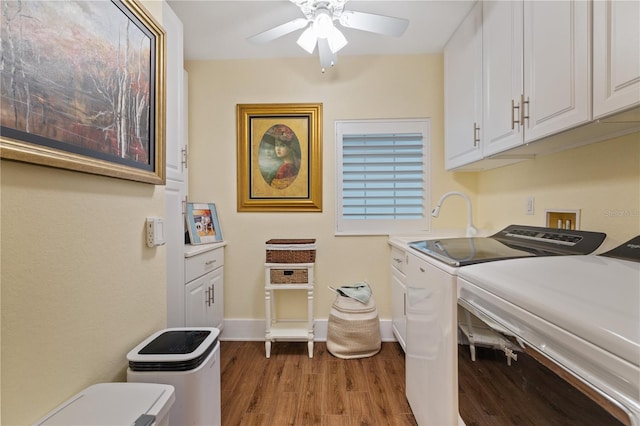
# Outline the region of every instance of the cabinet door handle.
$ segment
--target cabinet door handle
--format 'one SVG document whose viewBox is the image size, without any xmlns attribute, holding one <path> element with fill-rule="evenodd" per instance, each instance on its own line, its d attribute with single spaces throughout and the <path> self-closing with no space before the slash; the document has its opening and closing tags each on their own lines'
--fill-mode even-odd
<svg viewBox="0 0 640 426">
<path fill-rule="evenodd" d="M 186 169 L 188 166 L 188 148 L 189 147 L 185 146 L 181 149 L 182 158 L 181 162 L 184 169 Z"/>
<path fill-rule="evenodd" d="M 403 293 L 403 314 L 406 318 L 407 312 L 406 294 L 406 293 Z"/>
<path fill-rule="evenodd" d="M 476 147 L 477 147 L 480 141 L 479 134 L 480 127 L 478 126 L 476 122 L 474 122 L 474 135 L 473 146 Z"/>
<path fill-rule="evenodd" d="M 210 306 L 215 304 L 215 296 L 214 285 L 212 284 L 210 288 Z"/>
<path fill-rule="evenodd" d="M 515 110 L 518 109 L 518 118 L 520 118 L 520 105 L 515 105 L 515 102 L 512 98 L 511 103 L 511 129 L 513 130 L 515 129 L 515 125 L 517 122 L 519 126 L 521 124 L 520 120 L 516 120 L 515 117 L 516 117 Z"/>
<path fill-rule="evenodd" d="M 521 104 L 520 112 L 520 122 L 523 126 L 526 118 L 527 122 L 527 127 L 529 127 L 529 106 L 529 98 L 528 96 L 525 102 L 524 95 L 522 94 L 520 98 L 520 106 Z M 527 105 L 527 115 L 525 115 L 525 110 L 524 106 Z"/>
</svg>

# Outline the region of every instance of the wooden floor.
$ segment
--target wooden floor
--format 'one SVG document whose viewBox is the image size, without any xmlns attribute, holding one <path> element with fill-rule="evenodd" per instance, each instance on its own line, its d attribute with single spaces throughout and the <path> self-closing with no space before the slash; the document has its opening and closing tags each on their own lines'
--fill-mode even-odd
<svg viewBox="0 0 640 426">
<path fill-rule="evenodd" d="M 417 425 L 405 396 L 405 370 L 404 353 L 398 343 L 383 343 L 381 352 L 374 357 L 350 360 L 339 359 L 328 353 L 325 342 L 317 342 L 314 346 L 314 359 L 308 359 L 306 343 L 277 342 L 273 344 L 270 359 L 265 358 L 264 342 L 221 342 L 221 396 L 222 422 L 224 426 L 246 425 L 272 426 L 299 425 Z M 471 362 L 468 346 L 460 346 L 458 355 L 459 371 L 459 411 L 467 426 L 556 425 L 621 425 L 576 390 L 565 386 L 563 380 L 531 358 L 519 354 L 519 360 L 508 367 L 501 352 L 477 347 L 477 362 Z"/>
<path fill-rule="evenodd" d="M 417 425 L 405 396 L 404 353 L 398 343 L 383 343 L 381 350 L 375 357 L 345 360 L 334 357 L 327 351 L 325 342 L 316 342 L 314 346 L 314 358 L 308 358 L 306 343 L 288 342 L 277 342 L 272 345 L 271 358 L 267 360 L 263 342 L 221 342 L 221 413 L 223 426 L 246 425 L 274 426 L 297 425 Z"/>
</svg>

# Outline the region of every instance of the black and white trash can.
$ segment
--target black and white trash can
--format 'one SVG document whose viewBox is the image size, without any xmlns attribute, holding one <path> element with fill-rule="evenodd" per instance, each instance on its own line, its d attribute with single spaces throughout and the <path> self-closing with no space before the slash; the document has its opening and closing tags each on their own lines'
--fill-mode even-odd
<svg viewBox="0 0 640 426">
<path fill-rule="evenodd" d="M 216 426 L 221 425 L 220 391 L 220 344 L 218 340 L 219 332 L 217 328 L 199 328 L 169 328 L 155 333 L 141 343 L 127 354 L 129 365 L 127 372 L 127 381 L 152 383 L 171 384 L 175 389 L 175 402 L 170 413 L 169 426 L 209 425 Z"/>
</svg>

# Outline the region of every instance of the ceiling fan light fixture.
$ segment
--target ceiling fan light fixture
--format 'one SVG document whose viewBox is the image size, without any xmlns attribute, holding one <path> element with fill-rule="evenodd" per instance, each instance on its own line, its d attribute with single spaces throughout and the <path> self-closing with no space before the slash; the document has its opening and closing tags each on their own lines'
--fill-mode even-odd
<svg viewBox="0 0 640 426">
<path fill-rule="evenodd" d="M 314 52 L 317 40 L 315 32 L 310 25 L 300 36 L 297 41 L 297 44 L 310 54 Z"/>
<path fill-rule="evenodd" d="M 328 9 L 324 8 L 319 8 L 316 12 L 313 22 L 313 28 L 317 37 L 320 38 L 328 38 L 335 27 L 334 26 L 332 16 Z"/>
<path fill-rule="evenodd" d="M 328 40 L 329 46 L 332 53 L 336 53 L 348 44 L 348 42 L 343 34 L 339 29 L 334 26 L 327 40 Z"/>
</svg>

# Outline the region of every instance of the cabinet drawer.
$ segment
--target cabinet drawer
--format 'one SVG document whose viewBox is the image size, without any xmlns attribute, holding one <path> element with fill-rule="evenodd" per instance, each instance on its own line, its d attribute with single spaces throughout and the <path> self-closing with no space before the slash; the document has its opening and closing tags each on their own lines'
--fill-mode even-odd
<svg viewBox="0 0 640 426">
<path fill-rule="evenodd" d="M 309 282 L 308 269 L 284 269 L 270 268 L 270 280 L 271 284 L 308 284 Z"/>
<path fill-rule="evenodd" d="M 391 255 L 391 263 L 393 267 L 394 267 L 404 274 L 406 266 L 406 255 L 404 251 L 396 247 L 392 246 Z"/>
<path fill-rule="evenodd" d="M 221 247 L 213 250 L 202 253 L 185 259 L 185 282 L 187 283 L 213 270 L 223 266 L 224 262 L 224 251 Z"/>
</svg>

